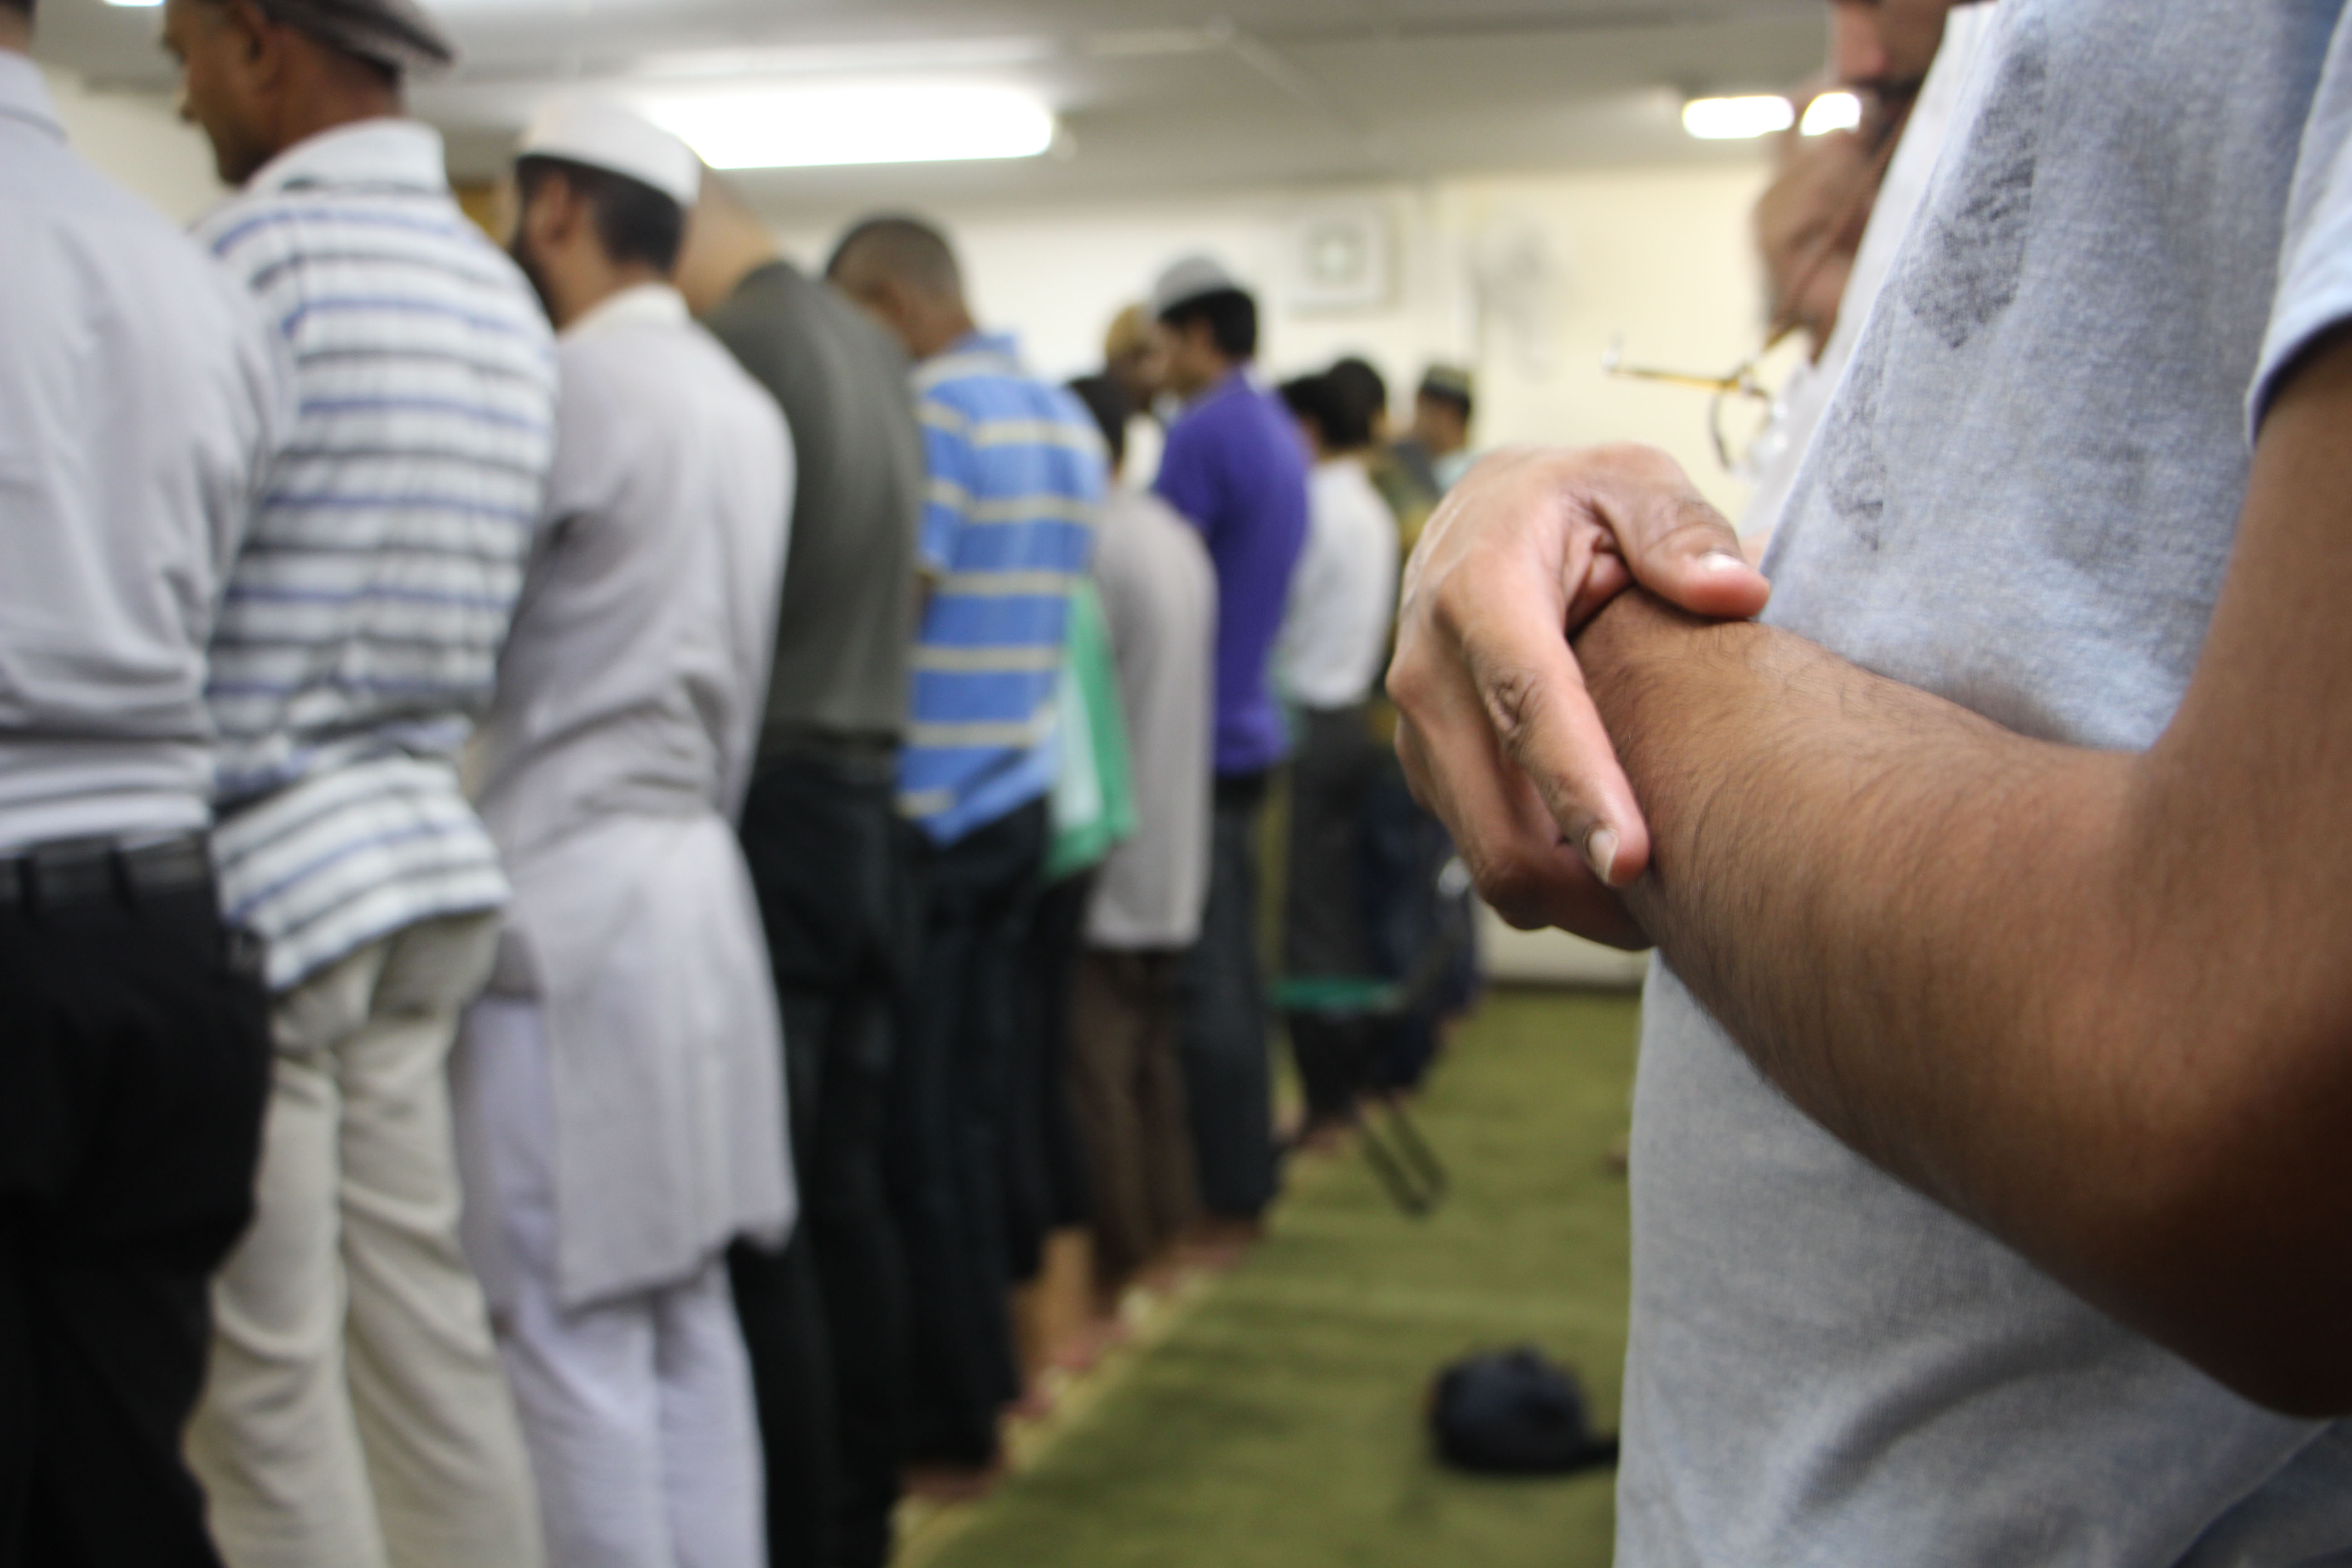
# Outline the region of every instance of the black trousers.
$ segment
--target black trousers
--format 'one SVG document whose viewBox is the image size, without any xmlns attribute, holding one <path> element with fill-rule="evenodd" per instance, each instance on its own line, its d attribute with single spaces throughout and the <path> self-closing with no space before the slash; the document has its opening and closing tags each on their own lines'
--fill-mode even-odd
<svg viewBox="0 0 2352 1568">
<path fill-rule="evenodd" d="M 1474 1005 L 1478 986 L 1473 899 L 1467 887 L 1450 894 L 1440 891 L 1441 872 L 1455 853 L 1444 824 L 1413 800 L 1401 765 L 1391 752 L 1383 752 L 1365 795 L 1364 879 L 1373 973 L 1399 982 L 1412 975 L 1432 946 L 1453 942 L 1454 956 L 1441 984 L 1413 1012 L 1388 1026 L 1375 1072 L 1379 1088 L 1409 1090 L 1421 1085 L 1435 1057 L 1440 1021 Z"/>
<path fill-rule="evenodd" d="M 144 897 L 122 889 L 55 906 L 11 900 L 0 909 L 0 1566 L 68 1564 L 107 1568 L 214 1568 L 220 1561 L 205 1530 L 202 1493 L 182 1460 L 182 1434 L 201 1390 L 209 1340 L 207 1279 L 248 1223 L 270 1068 L 267 1000 L 254 969 L 233 952 L 209 886 Z"/>
<path fill-rule="evenodd" d="M 1010 1274 L 1017 1282 L 1034 1279 L 1042 1269 L 1045 1240 L 1051 1231 L 1087 1224 L 1091 1207 L 1070 1075 L 1073 987 L 1093 877 L 1079 873 L 1042 889 L 1024 952 L 1006 1138 L 1006 1199 Z"/>
<path fill-rule="evenodd" d="M 1267 790 L 1265 773 L 1220 778 L 1215 785 L 1210 889 L 1201 937 L 1187 963 L 1185 1016 L 1180 1045 L 1202 1205 L 1213 1215 L 1232 1218 L 1256 1218 L 1273 1199 L 1275 1185 L 1267 1007 L 1259 947 L 1259 836 Z"/>
<path fill-rule="evenodd" d="M 1302 734 L 1292 761 L 1283 947 L 1285 971 L 1295 978 L 1367 978 L 1376 975 L 1367 915 L 1367 802 L 1382 757 L 1367 724 L 1365 706 L 1360 704 L 1338 710 L 1301 710 Z M 1310 1121 L 1344 1119 L 1373 1081 L 1385 1026 L 1376 1020 L 1302 1016 L 1288 1020 L 1292 1047 Z"/>
<path fill-rule="evenodd" d="M 880 1568 L 891 1552 L 891 1521 L 906 1447 L 907 1300 L 904 1259 L 884 1180 L 884 1126 L 911 917 L 906 843 L 895 809 L 895 763 L 801 753 L 760 768 L 747 797 L 740 833 L 766 931 L 782 1010 L 802 1218 L 783 1254 L 740 1243 L 730 1253 L 730 1277 L 753 1367 L 767 1466 L 771 1556 L 777 1568 Z"/>
<path fill-rule="evenodd" d="M 913 1334 L 910 1447 L 915 1458 L 968 1465 L 988 1464 L 998 1455 L 998 1415 L 1021 1391 L 1009 1310 L 1011 1246 L 1006 1211 L 1007 1135 L 1018 1043 L 1023 960 L 1035 910 L 1047 834 L 1047 807 L 1040 801 L 943 847 L 923 844 L 915 859 L 921 935 L 908 995 L 907 1027 L 892 1085 L 889 1156 L 892 1197 L 907 1247 Z"/>
</svg>

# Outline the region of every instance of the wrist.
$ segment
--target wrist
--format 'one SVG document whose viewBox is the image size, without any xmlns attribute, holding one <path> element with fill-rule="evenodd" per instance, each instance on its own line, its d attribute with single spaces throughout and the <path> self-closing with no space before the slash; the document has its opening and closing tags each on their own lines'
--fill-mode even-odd
<svg viewBox="0 0 2352 1568">
<path fill-rule="evenodd" d="M 1704 625 L 1674 610 L 1643 590 L 1621 593 L 1599 612 L 1571 638 L 1578 663 L 1603 723 L 1615 737 L 1633 699 L 1634 689 L 1662 658 L 1671 658 L 1675 633 Z"/>
<path fill-rule="evenodd" d="M 1751 670 L 1773 635 L 1752 621 L 1718 621 L 1692 616 L 1642 589 L 1621 595 L 1594 616 L 1571 641 L 1591 700 L 1635 790 L 1645 797 L 1659 758 L 1692 733 L 1708 730 L 1707 709 L 1738 684 L 1738 672 Z"/>
</svg>

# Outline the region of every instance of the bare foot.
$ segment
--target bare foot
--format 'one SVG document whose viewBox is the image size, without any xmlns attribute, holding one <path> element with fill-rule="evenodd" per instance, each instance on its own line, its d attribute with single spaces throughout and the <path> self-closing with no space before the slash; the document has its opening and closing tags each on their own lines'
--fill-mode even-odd
<svg viewBox="0 0 2352 1568">
<path fill-rule="evenodd" d="M 985 1465 L 960 1465 L 945 1463 L 922 1463 L 907 1466 L 902 1471 L 901 1483 L 906 1494 L 939 1503 L 974 1502 L 992 1492 L 1008 1473 L 1002 1457 Z"/>
<path fill-rule="evenodd" d="M 1264 1238 L 1265 1230 L 1262 1219 L 1213 1215 L 1198 1222 L 1179 1247 L 1179 1255 L 1188 1265 L 1214 1271 L 1229 1270 L 1243 1260 L 1250 1247 Z"/>
<path fill-rule="evenodd" d="M 1318 1118 L 1309 1121 L 1296 1134 L 1291 1146 L 1295 1152 L 1320 1157 L 1332 1157 L 1345 1154 L 1352 1148 L 1357 1123 L 1354 1116 Z"/>
<path fill-rule="evenodd" d="M 1055 1353 L 1055 1366 L 1072 1374 L 1082 1374 L 1091 1370 L 1114 1350 L 1133 1337 L 1114 1307 L 1110 1312 L 1090 1318 Z"/>
<path fill-rule="evenodd" d="M 1031 1381 L 1019 1398 L 1004 1407 L 1006 1414 L 1014 1419 L 1032 1422 L 1042 1421 L 1051 1415 L 1057 1403 L 1057 1389 L 1052 1378 L 1041 1377 Z"/>
<path fill-rule="evenodd" d="M 1171 1244 L 1169 1248 L 1157 1256 L 1139 1271 L 1135 1279 L 1135 1288 L 1150 1294 L 1163 1295 L 1171 1293 L 1181 1287 L 1188 1272 L 1187 1266 L 1181 1255 L 1181 1244 Z M 1120 1310 L 1124 1313 L 1125 1305 L 1123 1300 Z"/>
</svg>

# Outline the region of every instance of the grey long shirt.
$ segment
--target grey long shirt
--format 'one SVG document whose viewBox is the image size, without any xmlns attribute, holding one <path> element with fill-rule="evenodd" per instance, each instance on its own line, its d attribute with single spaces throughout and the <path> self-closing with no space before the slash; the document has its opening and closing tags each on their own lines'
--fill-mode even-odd
<svg viewBox="0 0 2352 1568">
<path fill-rule="evenodd" d="M 914 633 L 916 544 L 926 482 L 924 450 L 908 384 L 908 364 L 899 347 L 835 290 L 779 260 L 752 271 L 704 323 L 783 407 L 798 446 L 793 545 L 785 580 L 761 751 L 846 737 L 895 742 L 906 730 Z"/>
</svg>

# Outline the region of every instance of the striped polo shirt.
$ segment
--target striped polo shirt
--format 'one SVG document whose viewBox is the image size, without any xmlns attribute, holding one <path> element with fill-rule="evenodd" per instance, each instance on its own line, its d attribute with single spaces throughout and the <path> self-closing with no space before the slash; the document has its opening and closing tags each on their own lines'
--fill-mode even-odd
<svg viewBox="0 0 2352 1568">
<path fill-rule="evenodd" d="M 221 741 L 216 848 L 226 914 L 265 939 L 269 983 L 280 991 L 360 948 L 424 919 L 496 909 L 508 896 L 496 852 L 460 788 L 456 759 L 488 700 L 551 459 L 555 372 L 551 330 L 520 272 L 458 211 L 448 190 L 438 133 L 408 121 L 374 120 L 321 133 L 280 156 L 197 226 L 196 236 L 257 298 L 291 352 L 299 401 L 298 420 L 233 574 L 214 641 L 208 698 Z"/>
<path fill-rule="evenodd" d="M 974 333 L 917 368 L 914 380 L 929 480 L 919 548 L 932 586 L 915 649 L 910 729 L 902 756 L 900 807 L 937 845 L 950 844 L 1045 795 L 1055 777 L 1054 703 L 1067 631 L 1069 591 L 1088 566 L 1107 477 L 1104 449 L 1095 424 L 1070 395 L 1025 373 L 1011 339 Z"/>
</svg>

